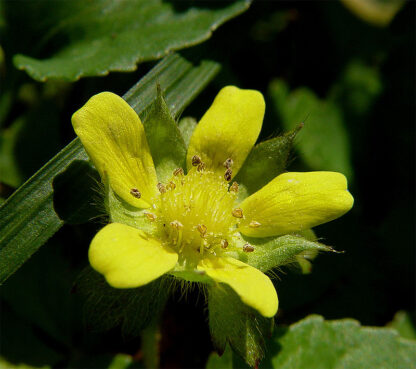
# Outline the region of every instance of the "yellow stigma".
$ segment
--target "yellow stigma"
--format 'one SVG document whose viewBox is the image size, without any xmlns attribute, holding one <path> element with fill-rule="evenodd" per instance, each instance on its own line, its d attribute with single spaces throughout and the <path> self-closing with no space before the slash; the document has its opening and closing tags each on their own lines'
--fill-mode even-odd
<svg viewBox="0 0 416 369">
<path fill-rule="evenodd" d="M 206 252 L 216 253 L 223 252 L 237 230 L 236 225 L 238 221 L 233 214 L 233 209 L 235 208 L 236 192 L 229 189 L 229 183 L 221 176 L 203 168 L 196 158 L 194 167 L 185 175 L 176 170 L 167 185 L 158 184 L 159 192 L 155 199 L 151 216 L 147 216 L 149 220 L 154 221 L 162 239 L 180 253 L 202 254 Z"/>
</svg>

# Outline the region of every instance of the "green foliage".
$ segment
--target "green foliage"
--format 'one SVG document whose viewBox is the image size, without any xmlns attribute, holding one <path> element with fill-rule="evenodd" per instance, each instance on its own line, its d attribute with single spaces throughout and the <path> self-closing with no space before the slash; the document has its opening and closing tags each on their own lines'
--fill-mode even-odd
<svg viewBox="0 0 416 369">
<path fill-rule="evenodd" d="M 197 124 L 197 120 L 191 117 L 184 117 L 186 118 L 182 118 L 179 122 L 179 129 L 185 142 L 186 147 L 188 147 L 193 132 Z"/>
<path fill-rule="evenodd" d="M 157 176 L 160 182 L 165 183 L 171 178 L 174 170 L 178 168 L 183 168 L 185 164 L 186 152 L 186 147 L 180 131 L 165 102 L 161 92 L 160 87 L 158 87 L 158 91 L 157 98 L 152 108 L 143 123 L 150 150 L 156 170 Z"/>
<path fill-rule="evenodd" d="M 286 168 L 287 162 L 295 137 L 303 125 L 298 125 L 297 127 L 281 136 L 262 142 L 255 146 L 251 151 L 235 179 L 239 184 L 239 199 L 243 199 L 261 188 L 278 175 L 282 173 Z"/>
<path fill-rule="evenodd" d="M 326 321 L 320 316 L 313 315 L 287 328 L 280 327 L 276 329 L 267 348 L 268 357 L 260 363 L 259 368 L 292 369 L 304 368 L 313 369 L 366 369 L 370 368 L 385 369 L 404 369 L 415 368 L 416 358 L 416 342 L 401 338 L 394 330 L 384 328 L 362 327 L 357 321 L 350 319 Z M 233 366 L 230 366 L 230 358 L 228 354 L 223 358 L 219 359 L 214 356 L 209 359 L 210 369 L 229 368 L 242 368 L 241 364 L 233 357 Z"/>
<path fill-rule="evenodd" d="M 208 306 L 210 331 L 214 345 L 220 353 L 224 352 L 228 343 L 251 367 L 256 366 L 264 356 L 265 337 L 270 336 L 273 326 L 273 319 L 265 318 L 251 308 L 241 302 L 240 298 L 231 288 L 226 285 L 221 284 L 208 288 Z"/>
<path fill-rule="evenodd" d="M 77 138 L 67 146 L 34 175 L 0 206 L 0 227 L 2 231 L 0 235 L 0 283 L 2 283 L 13 273 L 65 223 L 55 211 L 53 201 L 54 194 L 52 184 L 56 175 L 63 172 L 76 160 L 87 160 L 87 156 Z M 187 60 L 177 55 L 171 55 L 161 62 L 145 77 L 123 97 L 128 101 L 139 115 L 150 107 L 155 98 L 156 88 L 156 82 L 160 83 L 162 89 L 166 94 L 166 100 L 173 114 L 178 114 L 200 91 L 218 70 L 218 65 L 212 62 L 206 61 L 195 67 Z M 189 83 L 190 78 L 194 83 Z M 183 82 L 187 88 L 183 88 Z M 64 183 L 60 183 L 61 188 Z"/>
<path fill-rule="evenodd" d="M 416 316 L 415 312 L 411 313 L 404 311 L 398 311 L 395 315 L 393 319 L 388 325 L 389 327 L 393 328 L 403 337 L 409 339 L 416 340 L 416 333 L 415 320 Z"/>
<path fill-rule="evenodd" d="M 350 150 L 347 132 L 344 125 L 342 112 L 339 107 L 330 101 L 325 101 L 321 100 L 309 89 L 305 88 L 301 88 L 289 93 L 287 85 L 282 81 L 276 80 L 271 83 L 269 91 L 275 105 L 276 110 L 280 117 L 284 126 L 288 130 L 293 129 L 301 122 L 305 123 L 304 129 L 299 133 L 296 145 L 302 156 L 302 158 L 311 169 L 316 170 L 329 170 L 341 172 L 350 178 L 352 175 L 352 168 L 350 158 Z"/>
<path fill-rule="evenodd" d="M 243 261 L 264 272 L 272 269 L 276 267 L 296 262 L 298 259 L 295 257 L 307 257 L 308 253 L 315 253 L 321 251 L 334 251 L 331 247 L 318 243 L 296 235 L 284 235 L 284 236 L 265 238 L 244 238 L 255 248 L 255 252 L 242 254 L 244 255 Z"/>
<path fill-rule="evenodd" d="M 142 287 L 131 289 L 119 289 L 111 287 L 105 280 L 103 276 L 88 266 L 80 275 L 75 286 L 77 292 L 86 297 L 85 308 L 85 314 L 87 323 L 93 330 L 102 331 L 108 330 L 115 327 L 120 326 L 124 335 L 131 337 L 137 336 L 143 328 L 149 325 L 152 321 L 158 317 L 164 307 L 170 292 L 170 282 L 168 277 L 162 277 Z"/>
<path fill-rule="evenodd" d="M 58 78 L 73 81 L 86 76 L 106 75 L 111 71 L 131 71 L 136 69 L 137 63 L 161 58 L 170 52 L 194 45 L 208 39 L 214 30 L 229 19 L 246 10 L 250 3 L 245 0 L 241 0 L 214 6 L 201 6 L 196 3 L 190 8 L 182 8 L 181 4 L 175 4 L 154 0 L 125 0 L 116 2 L 100 0 L 88 1 L 32 1 L 18 11 L 14 9 L 8 9 L 12 16 L 9 21 L 13 22 L 13 17 L 22 16 L 21 12 L 35 12 L 35 17 L 26 16 L 33 26 L 34 36 L 40 40 L 42 48 L 54 46 L 53 51 L 49 51 L 49 55 L 41 54 L 34 57 L 19 54 L 14 57 L 14 63 L 17 68 L 24 70 L 32 77 L 40 81 L 52 78 Z M 35 24 L 39 17 L 48 19 L 40 24 Z"/>
</svg>

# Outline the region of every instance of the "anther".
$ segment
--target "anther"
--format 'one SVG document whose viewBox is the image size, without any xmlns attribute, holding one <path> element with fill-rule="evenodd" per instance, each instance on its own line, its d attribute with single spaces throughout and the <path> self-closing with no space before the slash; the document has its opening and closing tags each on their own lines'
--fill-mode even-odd
<svg viewBox="0 0 416 369">
<path fill-rule="evenodd" d="M 228 169 L 230 169 L 231 168 L 233 164 L 233 160 L 230 158 L 228 158 L 223 164 L 224 167 Z"/>
<path fill-rule="evenodd" d="M 146 212 L 144 213 L 147 218 L 149 221 L 153 221 L 157 218 L 155 214 Z"/>
<path fill-rule="evenodd" d="M 229 189 L 230 192 L 233 192 L 238 193 L 239 187 L 239 186 L 237 182 L 233 182 Z"/>
<path fill-rule="evenodd" d="M 198 155 L 194 155 L 191 160 L 192 164 L 192 166 L 198 166 L 201 162 L 202 164 L 202 160 L 201 159 Z"/>
<path fill-rule="evenodd" d="M 206 167 L 204 163 L 202 162 L 200 162 L 197 167 L 197 171 L 200 172 L 204 171 Z"/>
<path fill-rule="evenodd" d="M 182 168 L 178 168 L 174 170 L 173 175 L 175 176 L 184 175 L 184 172 Z"/>
<path fill-rule="evenodd" d="M 243 251 L 249 253 L 254 251 L 254 247 L 248 243 L 246 243 L 243 247 Z"/>
<path fill-rule="evenodd" d="M 241 208 L 237 208 L 232 211 L 232 216 L 236 217 L 237 218 L 243 218 L 243 212 Z"/>
<path fill-rule="evenodd" d="M 226 239 L 222 239 L 221 242 L 221 248 L 226 249 L 228 246 L 228 241 Z"/>
<path fill-rule="evenodd" d="M 173 228 L 177 229 L 181 229 L 183 228 L 183 224 L 177 220 L 175 220 L 171 222 L 170 225 Z"/>
<path fill-rule="evenodd" d="M 166 193 L 166 189 L 164 185 L 163 184 L 159 182 L 157 185 L 157 187 L 159 191 L 161 194 Z"/>
<path fill-rule="evenodd" d="M 168 183 L 166 187 L 166 188 L 170 190 L 174 190 L 176 188 L 176 184 L 175 183 L 171 181 L 171 182 Z"/>
<path fill-rule="evenodd" d="M 249 227 L 252 228 L 257 228 L 261 226 L 261 223 L 260 223 L 256 221 L 252 221 L 249 223 Z"/>
<path fill-rule="evenodd" d="M 231 170 L 230 168 L 226 170 L 224 175 L 224 179 L 228 182 L 231 181 L 232 177 L 232 168 Z"/>
<path fill-rule="evenodd" d="M 137 188 L 133 188 L 130 190 L 130 194 L 134 197 L 138 199 L 142 198 L 141 197 L 141 194 Z"/>
<path fill-rule="evenodd" d="M 205 236 L 205 235 L 207 231 L 207 227 L 203 224 L 199 224 L 197 227 L 197 229 L 199 232 L 201 236 L 201 237 Z"/>
</svg>

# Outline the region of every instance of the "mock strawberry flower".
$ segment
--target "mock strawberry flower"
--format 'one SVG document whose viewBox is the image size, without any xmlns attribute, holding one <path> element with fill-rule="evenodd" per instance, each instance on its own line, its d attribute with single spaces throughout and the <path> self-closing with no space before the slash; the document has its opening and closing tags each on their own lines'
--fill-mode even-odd
<svg viewBox="0 0 416 369">
<path fill-rule="evenodd" d="M 234 179 L 245 163 L 260 133 L 265 109 L 264 97 L 257 91 L 228 86 L 222 89 L 193 132 L 181 166 L 177 166 L 179 160 L 172 158 L 164 145 L 154 145 L 152 155 L 148 142 L 155 132 L 146 131 L 138 115 L 121 97 L 106 91 L 93 97 L 71 117 L 74 128 L 106 186 L 107 204 L 111 223 L 102 228 L 90 243 L 89 256 L 90 265 L 105 277 L 108 283 L 115 288 L 133 288 L 143 286 L 167 273 L 177 278 L 209 285 L 226 284 L 236 292 L 242 301 L 265 317 L 274 317 L 278 308 L 278 298 L 274 287 L 268 276 L 252 265 L 259 265 L 260 258 L 267 258 L 267 249 L 257 249 L 256 240 L 275 238 L 302 231 L 337 218 L 347 212 L 353 206 L 353 199 L 348 191 L 345 177 L 341 173 L 329 172 L 282 173 L 252 194 L 243 193 Z M 156 130 L 156 136 L 166 136 L 166 132 Z M 168 136 L 163 142 L 169 142 Z"/>
</svg>

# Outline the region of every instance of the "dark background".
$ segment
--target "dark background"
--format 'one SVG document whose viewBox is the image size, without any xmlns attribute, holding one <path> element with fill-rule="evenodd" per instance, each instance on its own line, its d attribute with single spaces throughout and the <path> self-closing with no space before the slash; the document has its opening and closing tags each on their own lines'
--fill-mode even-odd
<svg viewBox="0 0 416 369">
<path fill-rule="evenodd" d="M 282 132 L 283 128 L 268 91 L 271 80 L 281 77 L 292 89 L 302 86 L 308 87 L 324 100 L 334 83 L 339 81 L 346 66 L 352 60 L 359 60 L 378 72 L 382 90 L 362 112 L 356 113 L 347 94 L 343 108 L 351 147 L 354 175 L 349 187 L 356 201 L 353 210 L 340 219 L 316 228 L 317 235 L 326 243 L 346 253 L 320 255 L 314 262 L 312 274 L 303 275 L 293 267 L 281 270 L 275 283 L 280 302 L 276 324 L 290 324 L 312 313 L 322 314 L 326 319 L 355 318 L 365 325 L 385 326 L 399 310 L 415 311 L 414 167 L 414 109 L 415 45 L 414 2 L 407 3 L 389 26 L 382 28 L 372 26 L 358 19 L 338 2 L 264 2 L 258 1 L 247 12 L 219 28 L 208 42 L 183 52 L 193 58 L 208 57 L 220 62 L 223 67 L 216 79 L 183 114 L 200 118 L 220 88 L 228 84 L 259 90 L 266 96 L 267 106 L 263 137 Z M 89 241 L 101 226 L 99 220 L 73 227 L 67 224 L 2 287 L 1 323 L 2 355 L 10 361 L 22 361 L 35 365 L 53 363 L 57 366 L 88 367 L 87 354 L 94 354 L 106 362 L 106 354 L 123 351 L 140 357 L 140 339 L 123 336 L 119 327 L 103 333 L 93 331 L 83 317 L 83 298 L 72 289 L 78 273 L 86 266 Z M 7 120 L 9 124 L 23 112 L 34 115 L 34 124 L 19 136 L 20 148 L 16 155 L 22 171 L 28 177 L 74 137 L 69 117 L 93 94 L 106 89 L 123 94 L 155 64 L 147 62 L 135 72 L 126 74 L 113 73 L 104 78 L 85 78 L 73 84 L 62 83 L 53 94 L 45 95 L 42 84 L 33 81 L 22 72 L 13 71 L 16 84 L 43 96 L 34 111 L 23 89 Z M 204 302 L 196 291 L 183 298 L 179 295 L 170 301 L 163 316 L 161 350 L 161 367 L 201 367 L 212 350 Z M 296 150 L 291 157 L 297 170 L 309 170 Z M 13 192 L 13 187 L 2 185 L 0 194 L 4 199 Z"/>
</svg>

